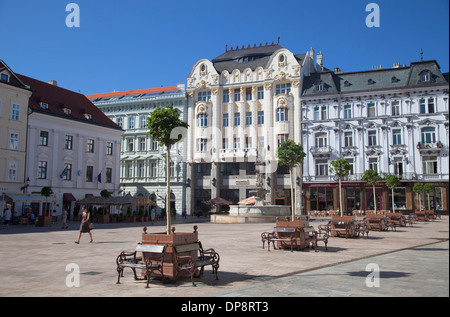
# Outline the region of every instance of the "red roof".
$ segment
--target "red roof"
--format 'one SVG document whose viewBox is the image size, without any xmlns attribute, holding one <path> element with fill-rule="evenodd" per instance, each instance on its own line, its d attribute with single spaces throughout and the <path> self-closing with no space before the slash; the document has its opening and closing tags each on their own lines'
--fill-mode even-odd
<svg viewBox="0 0 450 317">
<path fill-rule="evenodd" d="M 169 86 L 167 87 L 152 88 L 146 89 L 132 90 L 115 92 L 86 95 L 87 98 L 90 99 L 103 98 L 114 97 L 125 96 L 142 94 L 155 93 L 180 90 L 178 88 L 174 86 Z"/>
<path fill-rule="evenodd" d="M 29 107 L 34 111 L 41 113 L 62 117 L 66 119 L 80 121 L 90 124 L 94 124 L 109 127 L 115 129 L 122 129 L 110 119 L 88 99 L 85 95 L 78 93 L 44 82 L 22 75 L 16 74 L 25 84 L 30 86 L 33 93 L 29 101 Z M 41 104 L 43 103 L 47 104 L 48 108 L 44 109 Z M 63 109 L 70 109 L 70 114 L 66 113 Z M 84 114 L 89 114 L 91 118 L 89 118 Z"/>
</svg>

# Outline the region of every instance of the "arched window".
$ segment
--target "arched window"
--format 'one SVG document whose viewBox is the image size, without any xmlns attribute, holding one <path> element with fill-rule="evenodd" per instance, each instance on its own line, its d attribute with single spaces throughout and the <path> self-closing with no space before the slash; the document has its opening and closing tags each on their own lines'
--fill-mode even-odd
<svg viewBox="0 0 450 317">
<path fill-rule="evenodd" d="M 287 121 L 288 119 L 288 112 L 287 108 L 281 107 L 277 109 L 276 120 L 278 122 L 283 121 Z"/>
<path fill-rule="evenodd" d="M 198 126 L 201 127 L 207 127 L 207 114 L 199 114 L 197 118 Z"/>
</svg>

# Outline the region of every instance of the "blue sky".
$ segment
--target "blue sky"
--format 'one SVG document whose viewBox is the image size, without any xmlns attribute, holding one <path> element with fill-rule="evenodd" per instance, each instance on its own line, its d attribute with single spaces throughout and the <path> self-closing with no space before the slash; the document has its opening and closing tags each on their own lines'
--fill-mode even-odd
<svg viewBox="0 0 450 317">
<path fill-rule="evenodd" d="M 345 72 L 371 69 L 374 64 L 389 68 L 395 63 L 406 64 L 420 60 L 421 48 L 425 60 L 437 59 L 443 73 L 449 71 L 449 0 L 346 0 L 338 1 L 334 0 L 236 1 L 197 0 L 169 1 L 139 0 L 118 1 L 82 0 L 0 0 L 0 13 L 2 24 L 0 31 L 0 56 L 15 72 L 42 80 L 57 80 L 59 85 L 65 88 L 87 94 L 175 85 L 179 83 L 185 83 L 193 63 L 202 58 L 212 59 L 225 52 L 225 45 L 239 47 L 280 40 L 281 45 L 296 54 L 304 53 L 311 47 L 324 54 L 324 65 L 329 68 L 339 67 Z M 80 28 L 70 28 L 66 26 L 66 5 L 72 2 L 78 4 L 80 11 Z M 380 11 L 380 28 L 367 28 L 365 21 L 369 13 L 364 10 L 371 1 L 379 5 Z"/>
</svg>

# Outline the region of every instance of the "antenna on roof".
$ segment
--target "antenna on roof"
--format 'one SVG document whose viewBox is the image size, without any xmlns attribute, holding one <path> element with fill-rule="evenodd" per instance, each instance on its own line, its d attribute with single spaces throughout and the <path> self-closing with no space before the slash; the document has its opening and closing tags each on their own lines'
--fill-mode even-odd
<svg viewBox="0 0 450 317">
<path fill-rule="evenodd" d="M 279 46 L 280 42 L 280 37 L 278 35 L 278 43 L 277 43 Z"/>
<path fill-rule="evenodd" d="M 421 61 L 423 61 L 423 52 L 422 48 L 420 53 L 421 57 Z"/>
</svg>

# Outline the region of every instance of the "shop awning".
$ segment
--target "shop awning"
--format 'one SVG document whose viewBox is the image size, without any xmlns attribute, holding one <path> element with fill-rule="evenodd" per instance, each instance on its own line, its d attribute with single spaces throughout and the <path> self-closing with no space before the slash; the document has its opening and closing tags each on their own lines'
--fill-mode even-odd
<svg viewBox="0 0 450 317">
<path fill-rule="evenodd" d="M 5 194 L 5 200 L 9 202 L 19 202 L 26 203 L 55 202 L 57 201 L 55 197 L 54 196 L 46 197 L 41 195 L 23 194 Z"/>
<path fill-rule="evenodd" d="M 68 193 L 64 193 L 63 196 L 63 201 L 67 201 L 69 202 L 76 201 L 76 198 L 72 195 L 74 194 Z"/>
</svg>

